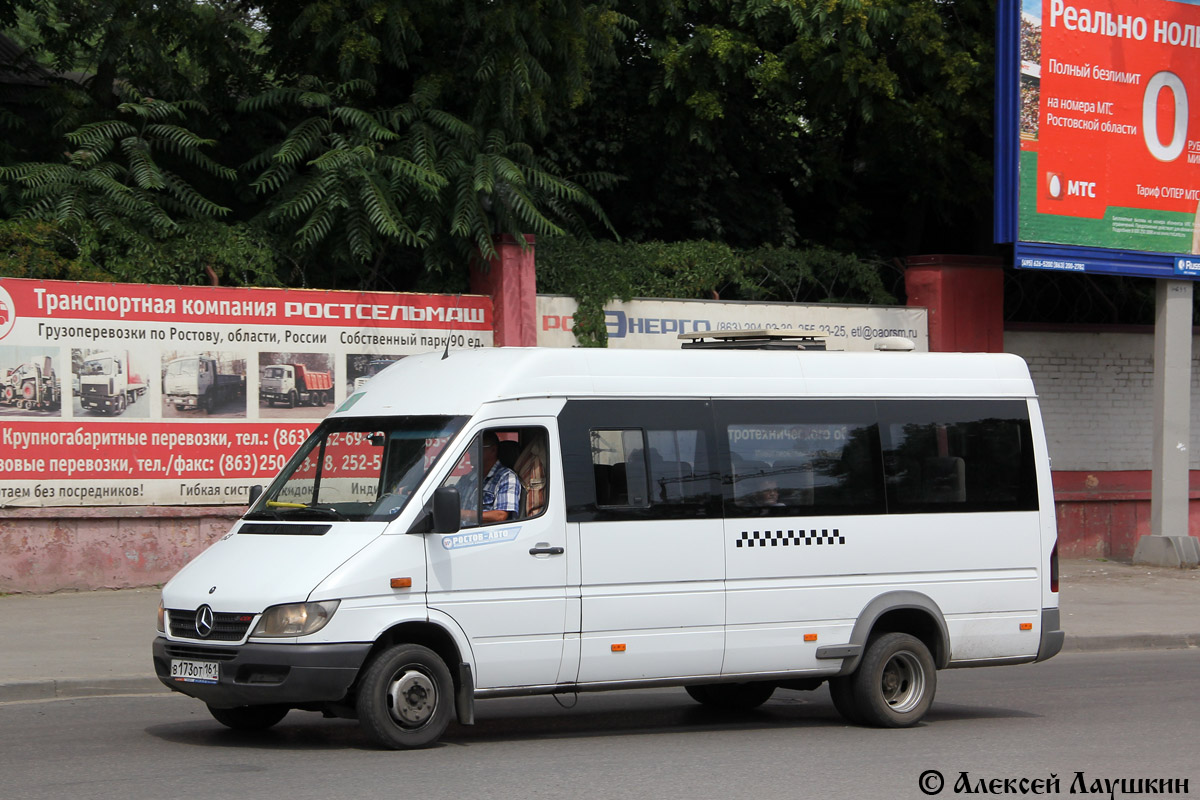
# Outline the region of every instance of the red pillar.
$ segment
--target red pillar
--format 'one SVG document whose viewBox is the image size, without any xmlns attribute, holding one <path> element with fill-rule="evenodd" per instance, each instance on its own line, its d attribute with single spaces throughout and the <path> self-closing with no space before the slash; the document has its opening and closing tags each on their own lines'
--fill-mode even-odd
<svg viewBox="0 0 1200 800">
<path fill-rule="evenodd" d="M 1003 262 L 998 258 L 969 256 L 931 255 L 911 257 L 906 260 L 905 284 L 909 306 L 925 307 L 928 311 L 929 345 L 932 352 L 1003 352 Z"/>
<path fill-rule="evenodd" d="M 536 313 L 535 236 L 525 235 L 525 248 L 515 237 L 506 234 L 496 237 L 494 244 L 497 255 L 485 265 L 478 263 L 472 266 L 470 276 L 470 288 L 473 293 L 491 295 L 493 302 L 494 346 L 537 346 Z"/>
</svg>

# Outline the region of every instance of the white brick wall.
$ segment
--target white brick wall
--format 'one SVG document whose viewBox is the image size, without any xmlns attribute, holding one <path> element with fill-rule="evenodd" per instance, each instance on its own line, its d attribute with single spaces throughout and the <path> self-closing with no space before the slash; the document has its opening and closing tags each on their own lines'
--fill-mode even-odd
<svg viewBox="0 0 1200 800">
<path fill-rule="evenodd" d="M 1153 333 L 1077 333 L 1005 331 L 1005 351 L 1022 356 L 1029 366 L 1041 404 L 1053 466 L 1057 470 L 1150 470 L 1153 445 Z M 1200 338 L 1193 340 L 1191 393 L 1190 468 L 1200 469 Z"/>
</svg>

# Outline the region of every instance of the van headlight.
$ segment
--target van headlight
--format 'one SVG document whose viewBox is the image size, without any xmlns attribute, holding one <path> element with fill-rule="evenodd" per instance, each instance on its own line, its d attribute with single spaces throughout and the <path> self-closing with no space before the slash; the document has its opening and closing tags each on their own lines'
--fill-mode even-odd
<svg viewBox="0 0 1200 800">
<path fill-rule="evenodd" d="M 332 617 L 339 604 L 337 599 L 327 601 L 287 604 L 268 608 L 263 614 L 250 637 L 289 637 L 309 635 L 322 629 Z"/>
</svg>

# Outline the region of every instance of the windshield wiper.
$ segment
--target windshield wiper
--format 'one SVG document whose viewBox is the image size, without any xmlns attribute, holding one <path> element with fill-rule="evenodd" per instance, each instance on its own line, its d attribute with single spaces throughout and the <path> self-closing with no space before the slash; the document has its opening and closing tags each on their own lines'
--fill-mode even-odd
<svg viewBox="0 0 1200 800">
<path fill-rule="evenodd" d="M 308 513 L 312 513 L 319 517 L 330 518 L 343 521 L 350 519 L 332 506 L 274 501 L 267 501 L 266 506 L 276 509 L 275 513 L 277 518 L 284 516 L 302 516 Z"/>
</svg>

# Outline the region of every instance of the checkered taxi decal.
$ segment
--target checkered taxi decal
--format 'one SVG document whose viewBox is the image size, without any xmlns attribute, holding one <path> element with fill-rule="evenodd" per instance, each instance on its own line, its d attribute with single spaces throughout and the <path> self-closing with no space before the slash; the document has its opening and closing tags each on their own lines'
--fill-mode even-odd
<svg viewBox="0 0 1200 800">
<path fill-rule="evenodd" d="M 799 546 L 824 545 L 838 545 L 845 544 L 845 537 L 841 535 L 839 529 L 813 529 L 811 530 L 743 531 L 736 543 L 737 547 Z"/>
</svg>

